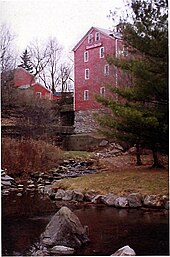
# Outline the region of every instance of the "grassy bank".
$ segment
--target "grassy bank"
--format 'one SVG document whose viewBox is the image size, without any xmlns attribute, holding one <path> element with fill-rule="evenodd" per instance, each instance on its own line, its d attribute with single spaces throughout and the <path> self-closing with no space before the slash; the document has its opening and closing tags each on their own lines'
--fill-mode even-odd
<svg viewBox="0 0 170 257">
<path fill-rule="evenodd" d="M 70 179 L 65 179 L 55 184 L 54 187 L 58 188 L 71 189 L 79 189 L 83 191 L 87 191 L 93 189 L 98 193 L 105 194 L 110 192 L 121 195 L 127 194 L 133 192 L 139 192 L 143 194 L 143 195 L 148 194 L 159 194 L 168 195 L 168 175 L 169 175 L 167 170 L 157 170 L 146 168 L 141 169 L 143 170 L 130 169 L 122 171 L 103 172 L 91 175 Z"/>
</svg>

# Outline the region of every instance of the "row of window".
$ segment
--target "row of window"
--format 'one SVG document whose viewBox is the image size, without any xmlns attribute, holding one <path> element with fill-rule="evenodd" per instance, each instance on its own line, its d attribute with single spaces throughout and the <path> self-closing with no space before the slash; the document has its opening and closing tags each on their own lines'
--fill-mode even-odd
<svg viewBox="0 0 170 257">
<path fill-rule="evenodd" d="M 84 101 L 88 101 L 89 99 L 89 90 L 84 90 L 84 99 L 83 97 Z M 101 87 L 100 90 L 100 95 L 104 97 L 105 95 L 105 87 Z"/>
<path fill-rule="evenodd" d="M 94 42 L 95 41 L 99 41 L 100 39 L 100 32 L 96 32 L 95 34 L 95 38 L 93 35 L 94 34 L 89 34 L 88 37 L 88 42 L 89 44 Z"/>
<path fill-rule="evenodd" d="M 104 47 L 100 47 L 99 52 L 99 56 L 100 58 L 104 58 Z M 84 62 L 88 62 L 89 58 L 89 53 L 90 52 L 86 51 L 84 53 Z"/>
<path fill-rule="evenodd" d="M 118 50 L 117 53 L 119 55 L 128 56 L 128 47 L 127 46 L 123 46 L 123 50 Z M 100 58 L 104 58 L 104 47 L 100 47 L 99 52 L 99 56 Z M 86 51 L 84 53 L 84 62 L 88 62 L 89 60 L 89 53 L 90 52 Z"/>
<path fill-rule="evenodd" d="M 105 64 L 107 65 L 104 65 L 104 75 L 109 75 L 109 64 Z M 89 69 L 85 69 L 85 80 L 88 80 L 90 78 L 90 74 Z"/>
</svg>

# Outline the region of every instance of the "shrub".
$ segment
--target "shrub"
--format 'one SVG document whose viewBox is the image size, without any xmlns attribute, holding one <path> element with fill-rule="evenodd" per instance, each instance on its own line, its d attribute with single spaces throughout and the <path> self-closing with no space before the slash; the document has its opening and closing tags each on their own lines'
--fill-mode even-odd
<svg viewBox="0 0 170 257">
<path fill-rule="evenodd" d="M 62 150 L 57 147 L 42 140 L 24 139 L 20 139 L 20 140 L 8 138 L 2 138 L 2 151 L 1 160 L 3 169 L 7 169 L 7 173 L 10 175 L 22 176 L 23 177 L 32 172 L 39 171 L 45 172 L 54 167 L 56 167 L 60 159 L 62 159 L 63 154 Z"/>
</svg>

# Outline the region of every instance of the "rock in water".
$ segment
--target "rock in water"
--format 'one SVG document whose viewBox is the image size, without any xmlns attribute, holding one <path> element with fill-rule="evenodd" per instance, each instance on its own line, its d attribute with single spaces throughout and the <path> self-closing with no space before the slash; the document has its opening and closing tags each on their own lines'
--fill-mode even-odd
<svg viewBox="0 0 170 257">
<path fill-rule="evenodd" d="M 50 252 L 58 255 L 70 255 L 74 253 L 75 252 L 74 248 L 67 247 L 63 246 L 58 246 L 60 245 L 56 246 L 54 246 L 51 250 L 50 248 Z"/>
<path fill-rule="evenodd" d="M 110 256 L 135 256 L 136 254 L 134 250 L 127 245 L 128 246 L 125 246 L 116 251 L 115 253 Z"/>
<path fill-rule="evenodd" d="M 70 209 L 66 207 L 62 207 L 52 218 L 45 230 L 41 235 L 41 241 L 44 245 L 48 246 L 52 246 L 57 245 L 76 248 L 81 246 L 89 241 L 86 231 L 87 231 L 81 224 L 78 218 Z"/>
</svg>

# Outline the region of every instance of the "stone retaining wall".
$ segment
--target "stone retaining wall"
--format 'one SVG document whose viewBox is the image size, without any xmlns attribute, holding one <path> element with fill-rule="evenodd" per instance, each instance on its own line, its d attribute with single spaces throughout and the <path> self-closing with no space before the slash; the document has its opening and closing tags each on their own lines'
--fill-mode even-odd
<svg viewBox="0 0 170 257">
<path fill-rule="evenodd" d="M 98 125 L 94 118 L 94 116 L 97 112 L 98 114 L 100 110 L 86 110 L 84 111 L 79 111 L 75 112 L 74 127 L 75 125 L 75 133 L 86 133 L 95 132 L 98 127 Z"/>
</svg>

